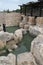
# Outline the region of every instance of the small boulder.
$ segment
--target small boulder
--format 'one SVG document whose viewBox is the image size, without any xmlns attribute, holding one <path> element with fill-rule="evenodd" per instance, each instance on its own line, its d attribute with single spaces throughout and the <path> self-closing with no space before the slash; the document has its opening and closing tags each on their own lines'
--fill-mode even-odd
<svg viewBox="0 0 43 65">
<path fill-rule="evenodd" d="M 0 41 L 0 54 L 7 52 L 6 51 L 6 42 L 5 42 L 1 40 Z"/>
<path fill-rule="evenodd" d="M 21 28 L 25 27 L 24 26 L 24 25 L 21 21 L 19 24 L 20 29 Z"/>
<path fill-rule="evenodd" d="M 14 38 L 13 35 L 13 33 L 10 33 L 2 31 L 0 33 L 0 40 L 6 41 L 10 40 Z"/>
<path fill-rule="evenodd" d="M 14 38 L 15 42 L 19 43 L 19 41 L 20 43 L 23 37 L 23 35 L 22 30 L 24 29 L 19 29 L 17 30 L 16 30 L 14 34 Z"/>
<path fill-rule="evenodd" d="M 29 29 L 29 25 L 27 24 L 25 24 L 24 27 L 24 29 L 28 30 Z"/>
<path fill-rule="evenodd" d="M 33 56 L 30 51 L 29 53 L 27 52 L 24 53 L 22 53 L 17 56 L 17 64 L 20 65 L 37 65 Z"/>
<path fill-rule="evenodd" d="M 37 17 L 36 20 L 36 25 L 43 28 L 43 17 Z"/>
<path fill-rule="evenodd" d="M 1 56 L 0 59 L 0 65 L 16 65 L 16 56 L 13 54 L 11 53 L 7 56 Z"/>
<path fill-rule="evenodd" d="M 29 31 L 31 35 L 35 35 L 36 36 L 40 34 L 41 33 L 40 29 L 42 29 L 37 26 L 29 26 Z"/>
<path fill-rule="evenodd" d="M 17 46 L 15 41 L 14 40 L 10 40 L 6 42 L 6 47 L 9 51 L 9 52 L 14 50 L 12 49 L 15 49 L 19 47 Z"/>
<path fill-rule="evenodd" d="M 41 34 L 39 35 L 32 41 L 31 46 L 31 52 L 33 55 L 38 65 L 43 65 L 43 35 Z"/>
<path fill-rule="evenodd" d="M 0 40 L 0 50 L 4 48 L 6 45 L 6 43 Z"/>
<path fill-rule="evenodd" d="M 35 19 L 35 17 L 32 17 L 30 15 L 27 23 L 30 25 L 32 25 L 36 24 Z"/>
</svg>

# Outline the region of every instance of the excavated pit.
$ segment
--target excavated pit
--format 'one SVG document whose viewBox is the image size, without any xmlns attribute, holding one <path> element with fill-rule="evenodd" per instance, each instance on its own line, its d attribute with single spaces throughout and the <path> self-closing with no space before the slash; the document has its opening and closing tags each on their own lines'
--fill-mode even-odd
<svg viewBox="0 0 43 65">
<path fill-rule="evenodd" d="M 28 33 L 24 35 L 22 40 L 19 44 L 19 47 L 11 52 L 12 53 L 16 55 L 26 52 L 29 52 L 31 47 L 31 43 L 34 38 L 34 37 L 29 34 L 29 32 L 26 32 Z M 19 27 L 11 26 L 10 27 L 6 27 L 6 31 L 11 33 L 15 33 L 13 32 L 17 30 L 18 28 L 19 30 Z M 9 54 L 9 52 L 6 48 L 6 53 L 4 53 L 0 54 L 0 56 L 5 56 Z"/>
</svg>

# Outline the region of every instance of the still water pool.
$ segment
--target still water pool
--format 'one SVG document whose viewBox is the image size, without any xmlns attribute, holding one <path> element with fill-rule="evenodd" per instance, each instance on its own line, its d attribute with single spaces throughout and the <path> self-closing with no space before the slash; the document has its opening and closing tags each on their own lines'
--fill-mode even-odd
<svg viewBox="0 0 43 65">
<path fill-rule="evenodd" d="M 29 52 L 31 47 L 31 43 L 34 38 L 35 37 L 32 37 L 29 33 L 28 31 L 26 35 L 25 34 L 21 42 L 20 43 L 18 48 L 11 53 L 13 53 L 17 55 L 18 54 L 26 52 Z M 12 33 L 14 33 L 15 30 L 19 29 L 19 27 L 12 26 L 10 27 L 6 27 L 6 31 Z M 7 53 L 3 54 L 1 55 L 7 55 Z"/>
</svg>

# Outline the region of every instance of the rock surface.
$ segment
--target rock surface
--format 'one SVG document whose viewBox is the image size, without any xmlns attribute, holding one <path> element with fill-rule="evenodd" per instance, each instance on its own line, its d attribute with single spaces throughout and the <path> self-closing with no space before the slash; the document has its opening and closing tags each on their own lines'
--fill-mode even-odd
<svg viewBox="0 0 43 65">
<path fill-rule="evenodd" d="M 6 47 L 6 43 L 0 40 L 0 54 L 1 54 L 6 52 L 5 47 Z"/>
<path fill-rule="evenodd" d="M 23 32 L 22 34 L 23 29 L 19 29 L 15 31 L 14 34 L 14 39 L 16 43 L 22 42 L 21 41 L 23 37 Z"/>
<path fill-rule="evenodd" d="M 27 16 L 24 16 L 22 22 L 24 24 L 26 24 L 28 19 Z"/>
<path fill-rule="evenodd" d="M 24 27 L 24 29 L 28 30 L 29 29 L 29 25 L 27 24 L 25 24 Z"/>
<path fill-rule="evenodd" d="M 36 25 L 43 28 L 43 17 L 37 17 L 36 20 Z"/>
<path fill-rule="evenodd" d="M 18 46 L 16 44 L 15 40 L 10 40 L 6 42 L 6 47 L 9 51 L 9 52 L 13 50 L 14 49 L 18 48 Z"/>
<path fill-rule="evenodd" d="M 23 15 L 22 18 L 23 16 L 23 20 L 19 23 L 19 27 L 24 28 L 24 25 L 27 23 L 28 17 Z"/>
<path fill-rule="evenodd" d="M 37 65 L 33 56 L 31 53 L 30 51 L 30 53 L 26 52 L 24 53 L 22 53 L 17 56 L 17 64 L 20 65 Z"/>
<path fill-rule="evenodd" d="M 0 46 L 2 46 L 0 48 L 2 47 L 3 48 L 4 45 L 6 44 L 5 48 L 6 47 L 6 49 L 8 49 L 9 51 L 13 49 L 16 49 L 17 47 L 15 40 L 14 39 L 13 33 L 4 32 L 2 31 L 0 32 L 0 38 L 2 41 L 0 41 Z M 2 42 L 3 41 L 3 42 Z"/>
<path fill-rule="evenodd" d="M 7 56 L 1 56 L 0 59 L 0 65 L 16 65 L 16 56 L 13 54 L 11 53 Z"/>
<path fill-rule="evenodd" d="M 42 35 L 38 35 L 38 37 L 37 37 L 32 41 L 31 46 L 31 52 L 36 60 L 36 61 L 38 64 L 39 65 L 43 65 L 43 35 L 41 34 Z"/>
<path fill-rule="evenodd" d="M 40 34 L 43 34 L 43 28 L 36 26 L 29 26 L 29 33 L 30 31 L 31 35 L 35 35 L 36 36 Z"/>
<path fill-rule="evenodd" d="M 0 40 L 0 50 L 4 48 L 6 45 L 6 43 Z"/>
<path fill-rule="evenodd" d="M 20 28 L 23 28 L 24 26 L 23 22 L 20 22 L 19 25 Z"/>
<path fill-rule="evenodd" d="M 13 33 L 3 32 L 5 31 L 0 31 L 0 40 L 7 41 L 11 40 L 12 38 L 13 40 Z"/>
<path fill-rule="evenodd" d="M 30 25 L 34 25 L 35 23 L 35 17 L 32 17 L 30 15 L 27 23 Z"/>
<path fill-rule="evenodd" d="M 23 35 L 27 34 L 27 29 L 23 29 Z"/>
<path fill-rule="evenodd" d="M 18 26 L 19 22 L 20 24 L 21 18 L 21 14 L 19 13 L 13 12 L 15 13 L 11 12 L 13 13 L 1 13 L 0 11 L 0 24 L 4 24 L 3 23 L 7 25 L 5 26 Z"/>
<path fill-rule="evenodd" d="M 0 31 L 3 31 L 3 27 L 4 26 L 0 25 Z"/>
</svg>

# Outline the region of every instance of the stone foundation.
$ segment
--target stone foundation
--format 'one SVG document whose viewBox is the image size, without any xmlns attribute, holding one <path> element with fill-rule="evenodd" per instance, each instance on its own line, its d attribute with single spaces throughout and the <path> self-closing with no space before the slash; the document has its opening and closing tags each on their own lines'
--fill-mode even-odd
<svg viewBox="0 0 43 65">
<path fill-rule="evenodd" d="M 0 25 L 4 23 L 7 25 L 5 26 L 18 26 L 20 21 L 21 21 L 21 14 L 19 13 L 0 13 Z"/>
</svg>

